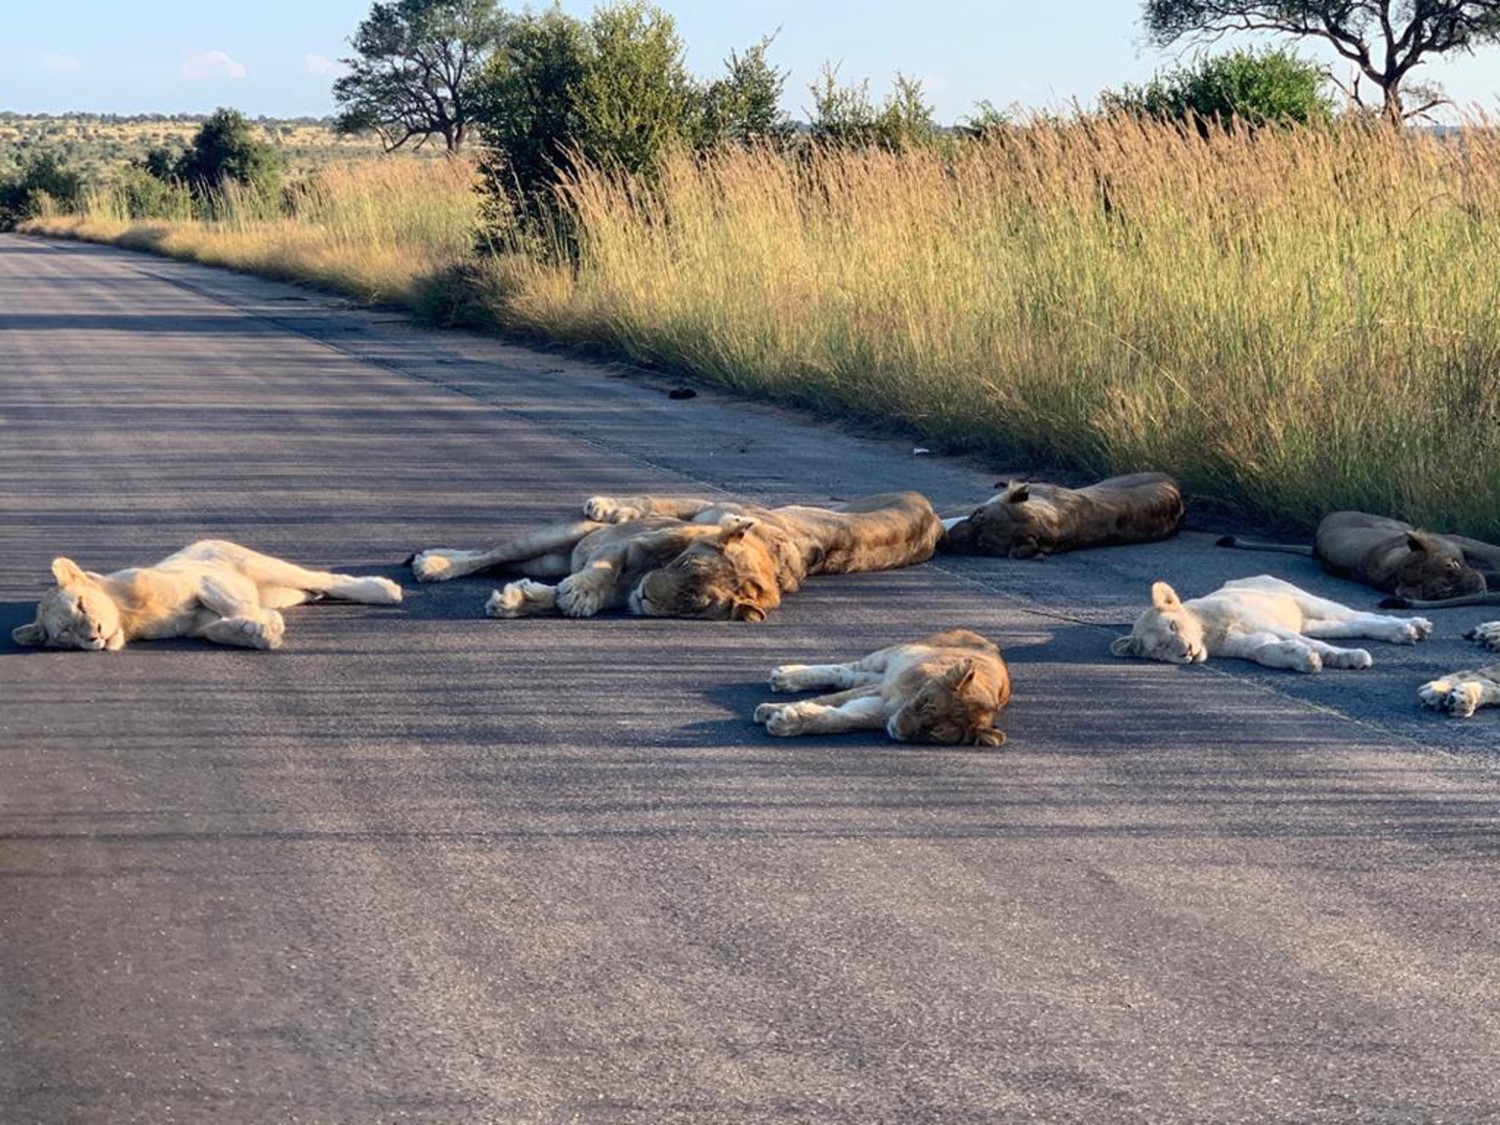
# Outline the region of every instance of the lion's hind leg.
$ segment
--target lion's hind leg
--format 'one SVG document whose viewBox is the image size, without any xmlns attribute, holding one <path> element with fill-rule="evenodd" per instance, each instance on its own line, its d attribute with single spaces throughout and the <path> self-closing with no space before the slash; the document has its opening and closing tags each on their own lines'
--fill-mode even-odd
<svg viewBox="0 0 1500 1125">
<path fill-rule="evenodd" d="M 1464 634 L 1465 638 L 1472 640 L 1486 648 L 1493 651 L 1500 650 L 1500 621 L 1492 621 L 1479 624 Z"/>
<path fill-rule="evenodd" d="M 399 585 L 389 579 L 376 576 L 359 576 L 310 569 L 288 561 L 255 552 L 248 552 L 233 562 L 236 570 L 258 586 L 260 605 L 271 609 L 291 607 L 323 596 L 362 604 L 383 605 L 399 604 L 402 600 L 402 591 Z"/>
<path fill-rule="evenodd" d="M 798 692 L 828 688 L 846 689 L 877 683 L 883 678 L 883 671 L 862 668 L 860 662 L 815 665 L 790 664 L 775 666 L 768 677 L 771 690 L 778 692 Z"/>
<path fill-rule="evenodd" d="M 414 555 L 410 563 L 415 576 L 421 582 L 446 581 L 508 564 L 517 564 L 526 570 L 528 562 L 560 554 L 566 556 L 586 535 L 606 525 L 592 519 L 546 526 L 489 549 L 467 550 L 444 548 L 430 548 Z"/>
<path fill-rule="evenodd" d="M 273 650 L 282 646 L 284 631 L 284 621 L 280 614 L 273 610 L 268 610 L 255 617 L 235 616 L 215 619 L 197 631 L 197 635 L 214 643 L 264 650 Z"/>
<path fill-rule="evenodd" d="M 1370 638 L 1394 644 L 1415 644 L 1427 638 L 1433 628 L 1431 620 L 1419 617 L 1407 618 L 1376 614 L 1341 607 L 1346 612 L 1337 617 L 1309 616 L 1305 619 L 1302 632 L 1309 637 L 1330 639 L 1351 638 Z"/>
<path fill-rule="evenodd" d="M 1456 717 L 1470 717 L 1481 707 L 1500 704 L 1500 663 L 1479 669 L 1459 671 L 1422 685 L 1418 690 L 1419 699 L 1425 707 L 1447 713 Z"/>
</svg>

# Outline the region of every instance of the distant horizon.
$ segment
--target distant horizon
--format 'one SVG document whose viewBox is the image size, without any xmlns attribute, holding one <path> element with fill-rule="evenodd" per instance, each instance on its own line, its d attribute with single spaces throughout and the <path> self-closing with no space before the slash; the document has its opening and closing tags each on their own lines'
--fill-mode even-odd
<svg viewBox="0 0 1500 1125">
<path fill-rule="evenodd" d="M 776 67 L 790 72 L 781 105 L 793 119 L 807 120 L 813 100 L 808 89 L 825 63 L 836 66 L 841 83 L 867 82 L 874 100 L 885 97 L 897 72 L 919 80 L 938 123 L 958 124 L 986 101 L 1001 109 L 1042 112 L 1092 106 L 1101 90 L 1145 82 L 1158 72 L 1191 62 L 1200 48 L 1161 50 L 1147 44 L 1137 1 L 1081 0 L 1065 10 L 1004 1 L 982 5 L 971 0 L 928 0 L 919 8 L 892 0 L 764 0 L 751 11 L 704 0 L 661 0 L 658 6 L 675 18 L 691 72 L 704 79 L 722 72 L 724 58 L 774 33 L 769 58 Z M 0 46 L 0 111 L 26 115 L 204 116 L 227 105 L 251 117 L 324 119 L 337 113 L 330 86 L 351 50 L 347 41 L 370 8 L 369 0 L 328 0 L 312 5 L 284 0 L 262 0 L 251 14 L 240 8 L 206 8 L 180 0 L 143 0 L 129 8 L 85 0 L 70 11 L 64 31 L 52 12 L 28 5 L 7 16 L 7 38 Z M 1439 83 L 1457 106 L 1442 115 L 1450 120 L 1463 110 L 1500 114 L 1500 51 L 1500 46 L 1441 59 L 1413 71 L 1413 79 Z M 1263 36 L 1227 38 L 1208 54 L 1239 46 L 1285 46 L 1347 78 L 1349 65 L 1311 41 Z M 585 0 L 563 0 L 564 11 L 585 18 L 597 5 Z"/>
</svg>

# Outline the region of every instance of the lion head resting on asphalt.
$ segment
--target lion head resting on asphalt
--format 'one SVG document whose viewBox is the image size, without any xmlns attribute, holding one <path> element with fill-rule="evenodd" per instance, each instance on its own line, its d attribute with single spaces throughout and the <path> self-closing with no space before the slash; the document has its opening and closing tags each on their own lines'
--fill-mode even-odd
<svg viewBox="0 0 1500 1125">
<path fill-rule="evenodd" d="M 508 568 L 526 576 L 493 593 L 485 609 L 490 616 L 513 617 L 555 612 L 580 617 L 623 606 L 643 615 L 760 621 L 810 575 L 891 569 L 926 561 L 932 554 L 943 527 L 926 499 L 917 493 L 890 493 L 863 498 L 828 508 L 795 505 L 773 508 L 695 497 L 646 496 L 589 498 L 582 520 L 545 527 L 488 550 L 468 551 L 434 548 L 415 555 L 411 563 L 419 581 L 441 581 L 494 568 Z M 555 586 L 535 580 L 562 578 Z"/>
<path fill-rule="evenodd" d="M 1494 604 L 1500 597 L 1487 591 L 1500 585 L 1500 547 L 1461 536 L 1420 531 L 1404 521 L 1357 511 L 1337 511 L 1326 516 L 1319 522 L 1313 546 L 1285 545 L 1226 535 L 1219 545 L 1258 550 L 1272 550 L 1315 557 L 1326 572 L 1362 583 L 1395 596 L 1383 604 L 1421 608 L 1467 604 Z"/>
<path fill-rule="evenodd" d="M 782 665 L 771 670 L 770 685 L 775 692 L 795 692 L 834 687 L 842 690 L 806 701 L 760 704 L 753 717 L 774 735 L 783 736 L 883 729 L 898 742 L 991 747 L 1002 745 L 1006 736 L 994 726 L 998 715 L 1011 697 L 1010 675 L 997 645 L 969 630 L 951 630 L 876 651 L 859 660 L 848 664 Z"/>
<path fill-rule="evenodd" d="M 1146 542 L 1167 538 L 1179 531 L 1185 511 L 1181 490 L 1171 477 L 1158 473 L 1138 473 L 1107 479 L 1079 490 L 1043 483 L 1009 482 L 1003 490 L 964 518 L 945 518 L 946 531 L 939 548 L 949 552 L 1029 559 L 1078 548 Z"/>
</svg>

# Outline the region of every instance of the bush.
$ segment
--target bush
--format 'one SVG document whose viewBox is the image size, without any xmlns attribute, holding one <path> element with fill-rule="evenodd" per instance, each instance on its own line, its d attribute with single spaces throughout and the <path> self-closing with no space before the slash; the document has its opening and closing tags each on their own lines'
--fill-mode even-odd
<svg viewBox="0 0 1500 1125">
<path fill-rule="evenodd" d="M 1145 86 L 1125 86 L 1119 91 L 1105 90 L 1099 98 L 1104 113 L 1122 113 L 1162 120 L 1195 120 L 1226 125 L 1234 119 L 1249 125 L 1326 122 L 1333 116 L 1333 104 L 1325 92 L 1327 77 L 1322 68 L 1285 50 L 1250 51 L 1240 50 L 1219 56 L 1202 58 L 1191 66 L 1155 77 Z"/>
<path fill-rule="evenodd" d="M 250 122 L 236 109 L 220 108 L 206 120 L 194 138 L 190 148 L 179 158 L 174 169 L 175 175 L 201 196 L 221 190 L 231 181 L 267 199 L 279 196 L 281 183 L 281 157 L 275 147 L 252 136 Z"/>
<path fill-rule="evenodd" d="M 74 209 L 81 198 L 83 184 L 80 176 L 66 167 L 62 158 L 49 150 L 29 155 L 23 164 L 17 177 L 9 182 L 0 183 L 0 229 L 8 229 L 25 219 L 40 213 L 48 200 L 65 210 Z"/>
</svg>

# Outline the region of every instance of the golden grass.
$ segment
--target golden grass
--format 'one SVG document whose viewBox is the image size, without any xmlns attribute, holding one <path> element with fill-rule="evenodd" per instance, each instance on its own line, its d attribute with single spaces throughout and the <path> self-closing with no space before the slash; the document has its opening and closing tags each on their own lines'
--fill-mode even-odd
<svg viewBox="0 0 1500 1125">
<path fill-rule="evenodd" d="M 89 216 L 32 225 L 340 287 L 365 297 L 425 303 L 435 291 L 469 319 L 617 349 L 741 389 L 847 414 L 899 421 L 933 441 L 1097 473 L 1152 468 L 1178 473 L 1194 491 L 1308 523 L 1339 506 L 1398 514 L 1428 525 L 1500 538 L 1500 320 L 1500 135 L 1481 127 L 1449 141 L 1350 124 L 1311 132 L 1218 133 L 1201 142 L 1156 125 L 1125 121 L 1044 125 L 940 151 L 816 155 L 796 161 L 752 150 L 670 160 L 655 187 L 587 172 L 565 188 L 582 230 L 577 257 L 529 251 L 476 259 L 473 174 L 465 165 L 379 163 L 329 171 L 296 198 L 295 218 L 271 220 L 226 208 L 224 221 L 123 226 L 98 205 Z"/>
<path fill-rule="evenodd" d="M 670 161 L 657 191 L 590 173 L 568 187 L 585 235 L 577 271 L 502 268 L 506 323 L 574 340 L 610 342 L 637 356 L 690 369 L 731 386 L 833 410 L 902 421 L 934 441 L 1102 472 L 1157 468 L 1182 475 L 1195 490 L 1307 522 L 1338 506 L 1399 513 L 1426 524 L 1500 535 L 1500 320 L 1500 137 L 1474 129 L 1460 143 L 1349 125 L 1324 131 L 1227 133 L 1192 142 L 1161 126 L 1124 121 L 1019 129 L 991 143 L 942 152 L 825 154 L 797 164 L 763 151 Z"/>
<path fill-rule="evenodd" d="M 287 279 L 326 285 L 368 301 L 412 303 L 434 277 L 454 268 L 473 253 L 480 206 L 473 166 L 463 161 L 416 161 L 398 158 L 326 166 L 291 189 L 289 215 L 249 194 L 230 189 L 215 201 L 215 221 L 195 221 L 186 214 L 171 220 L 129 220 L 116 189 L 92 192 L 81 215 L 50 214 L 22 225 L 29 232 L 99 241 Z"/>
</svg>

